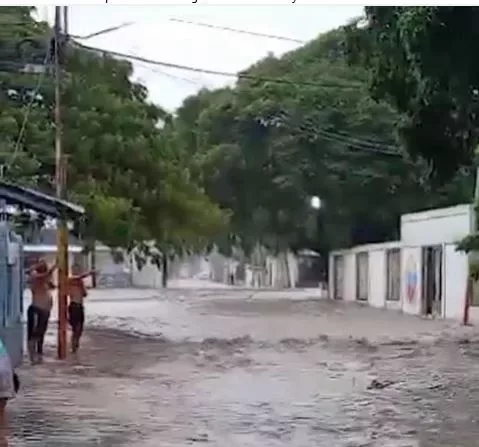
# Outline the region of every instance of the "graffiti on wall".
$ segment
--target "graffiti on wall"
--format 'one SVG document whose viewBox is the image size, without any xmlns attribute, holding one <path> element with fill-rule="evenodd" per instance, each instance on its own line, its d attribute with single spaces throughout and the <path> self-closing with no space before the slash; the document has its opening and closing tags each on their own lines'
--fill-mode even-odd
<svg viewBox="0 0 479 447">
<path fill-rule="evenodd" d="M 406 285 L 406 296 L 409 303 L 412 303 L 416 298 L 419 280 L 418 273 L 418 264 L 413 255 L 409 255 L 407 259 L 406 266 L 406 273 L 405 277 Z"/>
</svg>

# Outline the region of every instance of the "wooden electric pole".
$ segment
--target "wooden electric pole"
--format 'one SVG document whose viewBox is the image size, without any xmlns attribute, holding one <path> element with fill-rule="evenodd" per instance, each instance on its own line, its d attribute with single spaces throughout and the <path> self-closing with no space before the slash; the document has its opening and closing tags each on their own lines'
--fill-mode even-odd
<svg viewBox="0 0 479 447">
<path fill-rule="evenodd" d="M 60 6 L 55 6 L 54 41 L 54 72 L 55 94 L 55 168 L 56 193 L 58 198 L 64 199 L 66 195 L 66 160 L 63 153 L 62 140 L 61 87 L 61 64 L 64 63 L 65 51 L 62 47 L 64 40 L 62 33 L 61 25 L 62 15 Z M 63 215 L 57 222 L 57 244 L 58 268 L 58 359 L 65 359 L 67 355 L 67 284 L 69 271 L 68 254 L 68 234 L 67 223 Z M 64 29 L 65 35 L 68 31 Z"/>
</svg>

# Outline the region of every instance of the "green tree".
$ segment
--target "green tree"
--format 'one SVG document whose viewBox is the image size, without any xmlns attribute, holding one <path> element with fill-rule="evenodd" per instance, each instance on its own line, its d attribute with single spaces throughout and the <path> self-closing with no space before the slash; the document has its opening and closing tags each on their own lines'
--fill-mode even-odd
<svg viewBox="0 0 479 447">
<path fill-rule="evenodd" d="M 371 73 L 371 90 L 375 98 L 385 99 L 391 102 L 402 115 L 400 134 L 407 150 L 414 157 L 420 156 L 429 161 L 440 183 L 454 176 L 459 167 L 471 165 L 474 150 L 478 141 L 479 64 L 475 55 L 479 45 L 476 27 L 479 11 L 477 7 L 429 7 L 365 7 L 365 18 L 347 27 L 350 55 L 354 63 L 361 62 Z"/>
<path fill-rule="evenodd" d="M 162 109 L 147 100 L 147 90 L 143 85 L 130 81 L 133 69 L 131 64 L 98 52 L 89 51 L 72 42 L 63 50 L 65 62 L 62 89 L 65 151 L 68 155 L 68 197 L 85 205 L 89 219 L 86 234 L 91 240 L 98 239 L 113 247 L 124 247 L 130 249 L 143 241 L 153 241 L 155 246 L 178 252 L 185 249 L 198 249 L 223 227 L 227 217 L 205 194 L 190 173 L 190 164 L 186 158 L 179 159 L 175 154 L 175 148 L 162 128 L 169 117 Z M 0 35 L 0 60 L 10 63 L 8 70 L 1 73 L 0 127 L 3 142 L 0 162 L 7 166 L 6 177 L 51 192 L 54 171 L 53 156 L 53 113 L 54 93 L 49 63 L 44 75 L 18 73 L 25 62 L 42 60 L 41 65 L 49 54 L 51 32 L 45 24 L 39 24 L 30 17 L 31 8 L 14 7 L 0 9 L 0 22 L 12 24 L 3 26 Z M 28 36 L 35 44 L 19 54 L 17 42 Z M 21 141 L 17 143 L 26 108 L 29 112 Z M 33 93 L 36 99 L 30 101 Z"/>
<path fill-rule="evenodd" d="M 193 171 L 213 200 L 232 212 L 230 234 L 222 236 L 222 241 L 239 243 L 248 251 L 258 242 L 272 249 L 312 247 L 323 252 L 355 243 L 397 238 L 399 214 L 424 208 L 449 204 L 461 199 L 469 186 L 468 175 L 461 176 L 440 188 L 433 189 L 429 181 L 427 164 L 422 159 L 414 160 L 399 146 L 396 129 L 401 116 L 388 102 L 374 100 L 369 93 L 368 72 L 361 64 L 350 66 L 344 30 L 337 30 L 326 34 L 299 49 L 279 58 L 270 56 L 246 70 L 235 87 L 210 91 L 205 90 L 186 100 L 169 127 L 183 153 L 199 167 Z M 318 215 L 309 208 L 309 197 L 319 195 L 325 205 Z"/>
</svg>

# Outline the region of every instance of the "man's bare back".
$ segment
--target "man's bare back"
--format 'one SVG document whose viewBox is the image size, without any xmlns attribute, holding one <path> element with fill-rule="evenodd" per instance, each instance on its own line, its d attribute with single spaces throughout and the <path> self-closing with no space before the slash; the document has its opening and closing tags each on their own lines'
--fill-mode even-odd
<svg viewBox="0 0 479 447">
<path fill-rule="evenodd" d="M 53 302 L 51 293 L 54 286 L 51 278 L 53 271 L 56 267 L 56 264 L 49 268 L 45 261 L 41 261 L 28 270 L 28 280 L 32 293 L 32 302 L 27 311 L 27 329 L 28 351 L 32 363 L 42 362 L 43 354 L 43 349 L 44 337 L 47 330 L 50 314 Z"/>
<path fill-rule="evenodd" d="M 87 292 L 83 282 L 83 278 L 76 278 L 72 277 L 74 278 L 69 278 L 68 289 L 69 296 L 70 302 L 74 302 L 79 304 L 83 304 L 84 299 L 87 295 Z"/>
<path fill-rule="evenodd" d="M 33 267 L 29 273 L 29 282 L 32 294 L 32 304 L 37 307 L 46 311 L 50 311 L 53 303 L 52 296 L 52 290 L 54 287 L 51 277 L 54 269 L 56 268 L 56 264 L 49 268 L 45 261 L 41 261 Z"/>
<path fill-rule="evenodd" d="M 72 268 L 72 276 L 69 277 L 68 282 L 68 292 L 70 300 L 69 307 L 68 305 L 69 320 L 72 330 L 72 337 L 71 341 L 72 347 L 72 352 L 76 353 L 78 349 L 81 336 L 83 332 L 85 317 L 83 302 L 85 297 L 87 296 L 87 291 L 83 280 L 94 272 L 83 272 L 83 271 L 80 265 L 75 264 Z"/>
</svg>

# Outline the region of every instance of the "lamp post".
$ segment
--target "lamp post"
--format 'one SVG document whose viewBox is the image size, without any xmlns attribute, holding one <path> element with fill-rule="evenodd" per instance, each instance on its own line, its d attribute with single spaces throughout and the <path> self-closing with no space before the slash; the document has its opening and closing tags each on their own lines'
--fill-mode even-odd
<svg viewBox="0 0 479 447">
<path fill-rule="evenodd" d="M 321 199 L 317 196 L 312 196 L 310 199 L 310 207 L 315 210 L 318 210 L 322 208 L 322 203 Z"/>
<path fill-rule="evenodd" d="M 315 211 L 316 235 L 316 239 L 318 239 L 318 234 L 320 231 L 320 227 L 321 211 L 325 205 L 319 196 L 311 196 L 309 199 L 309 205 L 311 209 Z M 324 251 L 320 249 L 320 287 L 323 280 L 327 280 L 328 264 L 328 260 L 327 256 L 324 256 Z"/>
</svg>

